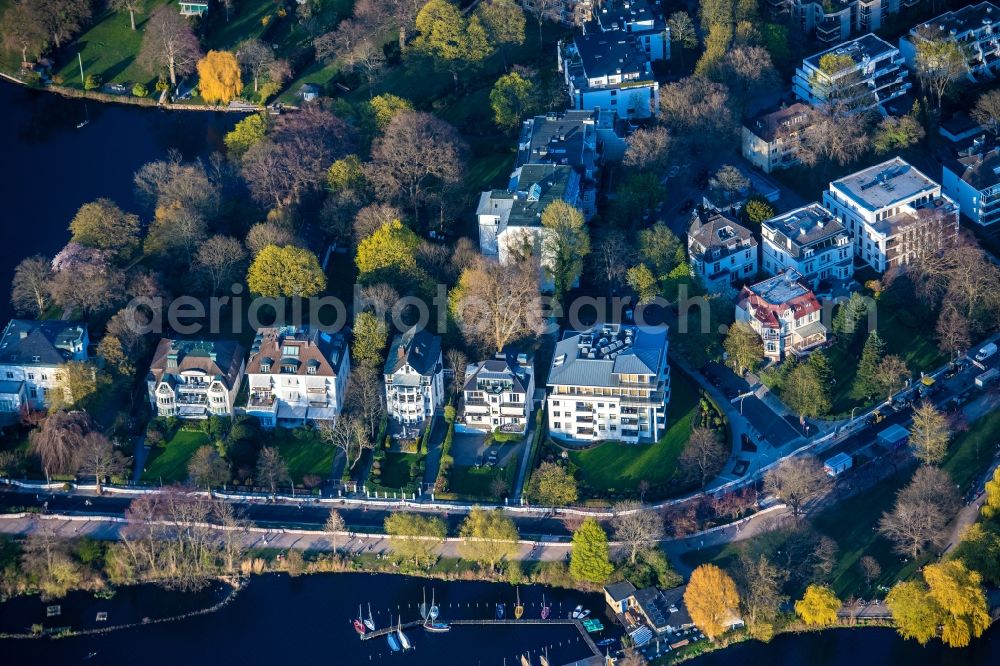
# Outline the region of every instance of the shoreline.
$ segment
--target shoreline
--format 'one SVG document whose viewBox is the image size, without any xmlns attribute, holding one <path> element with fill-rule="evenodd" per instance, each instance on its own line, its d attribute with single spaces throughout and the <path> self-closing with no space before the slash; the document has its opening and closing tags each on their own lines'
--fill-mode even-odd
<svg viewBox="0 0 1000 666">
<path fill-rule="evenodd" d="M 249 104 L 245 107 L 213 106 L 190 104 L 175 104 L 159 102 L 152 96 L 142 98 L 131 95 L 120 96 L 98 91 L 89 91 L 51 84 L 34 86 L 10 74 L 0 71 L 0 79 L 28 90 L 51 93 L 69 99 L 79 99 L 101 103 L 122 105 L 126 106 L 173 111 L 188 111 L 211 112 L 238 113 L 245 114 L 256 113 L 267 110 L 262 106 Z"/>
</svg>

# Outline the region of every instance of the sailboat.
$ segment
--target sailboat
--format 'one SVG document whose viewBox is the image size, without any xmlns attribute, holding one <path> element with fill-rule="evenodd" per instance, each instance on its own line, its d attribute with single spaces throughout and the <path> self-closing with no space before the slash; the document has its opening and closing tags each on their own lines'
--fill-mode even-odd
<svg viewBox="0 0 1000 666">
<path fill-rule="evenodd" d="M 548 619 L 551 611 L 551 607 L 545 604 L 544 593 L 543 596 L 542 607 L 540 615 L 542 620 Z"/>
<path fill-rule="evenodd" d="M 432 622 L 436 620 L 440 613 L 440 609 L 435 602 L 434 590 L 432 587 L 432 600 L 431 605 L 428 611 L 427 618 Z"/>
<path fill-rule="evenodd" d="M 84 106 L 85 108 L 85 119 L 76 125 L 76 129 L 81 129 L 87 125 L 88 125 L 90 121 L 89 116 L 89 109 L 85 102 Z"/>
<path fill-rule="evenodd" d="M 357 618 L 353 620 L 353 625 L 355 629 L 359 634 L 363 636 L 366 632 L 366 625 L 363 623 L 361 611 L 361 606 L 359 603 L 359 613 Z"/>
<path fill-rule="evenodd" d="M 428 615 L 428 610 L 426 602 L 426 591 L 423 587 L 423 599 L 419 607 L 419 612 L 421 619 L 426 620 Z"/>
<path fill-rule="evenodd" d="M 368 607 L 369 613 L 368 618 L 364 620 L 364 624 L 366 628 L 370 631 L 375 631 L 375 625 L 372 614 L 369 602 Z"/>
<path fill-rule="evenodd" d="M 401 616 L 396 631 L 399 641 L 399 643 L 403 651 L 407 651 L 413 647 L 408 638 L 402 630 L 401 625 Z"/>
<path fill-rule="evenodd" d="M 524 655 L 520 655 L 520 660 L 521 666 L 532 666 L 530 656 Z"/>
<path fill-rule="evenodd" d="M 401 648 L 398 640 L 395 634 L 390 631 L 387 635 L 387 642 L 392 652 L 399 652 Z"/>
<path fill-rule="evenodd" d="M 496 619 L 500 620 L 504 619 L 505 611 L 505 603 L 498 603 L 496 606 Z"/>
<path fill-rule="evenodd" d="M 547 652 L 547 645 L 544 649 L 544 654 L 539 655 L 540 666 L 550 666 L 548 659 Z"/>
<path fill-rule="evenodd" d="M 514 611 L 515 619 L 520 619 L 524 612 L 524 607 L 521 603 L 519 597 L 519 588 L 517 588 L 517 598 L 516 605 Z"/>
</svg>

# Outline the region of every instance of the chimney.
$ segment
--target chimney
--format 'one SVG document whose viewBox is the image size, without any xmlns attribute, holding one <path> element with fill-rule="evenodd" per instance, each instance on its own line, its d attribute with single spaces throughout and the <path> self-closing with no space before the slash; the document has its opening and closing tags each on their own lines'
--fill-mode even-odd
<svg viewBox="0 0 1000 666">
<path fill-rule="evenodd" d="M 24 339 L 28 336 L 28 332 L 23 330 L 19 332 L 19 335 L 20 339 Z"/>
</svg>

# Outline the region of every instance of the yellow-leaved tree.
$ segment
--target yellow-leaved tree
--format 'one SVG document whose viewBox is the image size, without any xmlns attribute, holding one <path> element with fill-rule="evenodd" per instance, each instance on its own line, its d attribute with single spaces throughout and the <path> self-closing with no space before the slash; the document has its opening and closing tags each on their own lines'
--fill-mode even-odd
<svg viewBox="0 0 1000 666">
<path fill-rule="evenodd" d="M 416 263 L 415 252 L 420 243 L 419 237 L 399 221 L 387 222 L 357 245 L 356 264 L 362 275 L 385 269 L 405 269 L 414 267 Z"/>
<path fill-rule="evenodd" d="M 201 96 L 206 102 L 227 104 L 241 93 L 243 87 L 240 67 L 234 54 L 226 51 L 216 51 L 212 50 L 196 64 L 199 78 L 199 88 Z"/>
<path fill-rule="evenodd" d="M 807 625 L 820 626 L 832 625 L 837 619 L 837 612 L 841 605 L 841 602 L 830 587 L 823 585 L 811 584 L 807 588 L 802 599 L 795 602 L 795 612 Z"/>
<path fill-rule="evenodd" d="M 704 564 L 694 570 L 684 594 L 684 601 L 693 622 L 710 640 L 714 640 L 728 629 L 738 617 L 739 597 L 735 583 L 732 578 L 716 565 Z"/>
<path fill-rule="evenodd" d="M 930 565 L 923 570 L 923 581 L 910 581 L 898 583 L 892 588 L 886 600 L 900 634 L 905 638 L 912 638 L 923 644 L 938 635 L 939 629 L 941 641 L 952 647 L 965 647 L 975 638 L 980 636 L 989 625 L 990 619 L 981 577 L 978 573 L 971 571 L 958 559 Z"/>
<path fill-rule="evenodd" d="M 991 480 L 985 484 L 986 500 L 982 509 L 983 515 L 989 518 L 1000 514 L 1000 466 L 994 472 Z"/>
<path fill-rule="evenodd" d="M 274 245 L 267 245 L 255 258 L 248 271 L 247 282 L 250 291 L 261 296 L 273 298 L 298 296 L 302 297 L 315 296 L 326 288 L 326 278 L 315 254 L 307 250 L 291 245 L 281 247 Z"/>
</svg>

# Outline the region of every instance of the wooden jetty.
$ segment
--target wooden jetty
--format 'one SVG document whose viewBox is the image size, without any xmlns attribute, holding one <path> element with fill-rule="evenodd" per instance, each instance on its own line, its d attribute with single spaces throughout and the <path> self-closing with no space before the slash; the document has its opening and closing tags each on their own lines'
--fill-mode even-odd
<svg viewBox="0 0 1000 666">
<path fill-rule="evenodd" d="M 593 655 L 598 656 L 603 655 L 579 619 L 556 619 L 525 618 L 523 619 L 488 619 L 454 620 L 448 623 L 453 626 L 524 625 L 572 625 L 577 628 Z M 381 637 L 397 630 L 398 627 L 394 626 L 367 632 L 360 636 L 361 640 L 367 640 Z M 424 623 L 421 619 L 400 625 L 404 629 L 419 627 Z"/>
</svg>

